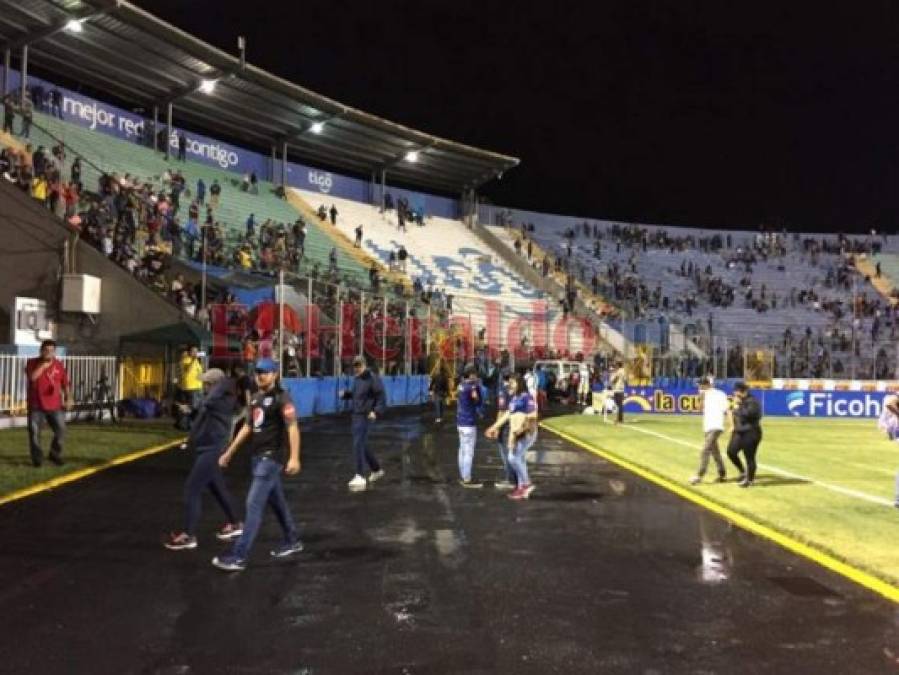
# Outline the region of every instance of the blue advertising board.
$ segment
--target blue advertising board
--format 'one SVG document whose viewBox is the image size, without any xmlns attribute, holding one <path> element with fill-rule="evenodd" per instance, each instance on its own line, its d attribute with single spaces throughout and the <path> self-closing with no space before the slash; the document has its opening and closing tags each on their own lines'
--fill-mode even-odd
<svg viewBox="0 0 899 675">
<path fill-rule="evenodd" d="M 31 87 L 40 86 L 47 92 L 56 89 L 62 95 L 61 117 L 64 121 L 126 141 L 137 142 L 143 137 L 145 127 L 153 121 L 141 114 L 99 101 L 33 76 L 29 75 L 28 82 Z M 184 133 L 186 140 L 186 154 L 189 159 L 224 170 L 240 174 L 254 173 L 261 179 L 272 178 L 272 162 L 270 156 L 216 140 L 207 136 L 175 127 L 169 135 L 170 150 L 178 151 L 178 135 Z M 368 181 L 297 163 L 287 162 L 287 182 L 290 186 L 365 203 L 370 203 L 370 185 Z M 457 200 L 414 191 L 389 188 L 390 193 L 405 195 L 413 206 L 422 206 L 427 214 L 447 218 L 458 218 Z M 20 85 L 19 71 L 11 70 L 7 90 L 17 90 Z"/>
<path fill-rule="evenodd" d="M 824 418 L 878 418 L 887 392 L 835 391 L 809 391 L 753 389 L 752 394 L 761 402 L 763 415 Z M 624 406 L 625 412 L 646 412 L 666 414 L 699 414 L 701 410 L 699 392 L 697 388 L 632 387 L 627 390 Z M 730 396 L 732 392 L 731 387 L 725 386 L 723 390 Z"/>
</svg>

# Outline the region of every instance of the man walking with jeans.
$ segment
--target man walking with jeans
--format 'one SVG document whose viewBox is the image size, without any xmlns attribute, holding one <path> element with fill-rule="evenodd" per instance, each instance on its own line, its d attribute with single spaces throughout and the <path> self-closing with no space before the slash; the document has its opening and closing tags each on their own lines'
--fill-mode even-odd
<svg viewBox="0 0 899 675">
<path fill-rule="evenodd" d="M 356 473 L 347 486 L 352 491 L 362 491 L 366 489 L 369 482 L 373 483 L 383 477 L 385 473 L 374 454 L 367 447 L 368 424 L 383 413 L 386 407 L 386 397 L 381 379 L 369 370 L 363 356 L 358 356 L 353 361 L 355 376 L 351 389 L 342 391 L 341 400 L 352 400 L 352 421 L 353 449 Z M 364 475 L 367 464 L 371 472 L 367 482 Z"/>
<path fill-rule="evenodd" d="M 31 459 L 34 466 L 39 468 L 43 461 L 43 453 L 40 443 L 41 426 L 45 420 L 50 427 L 54 435 L 49 456 L 50 461 L 57 465 L 63 465 L 62 455 L 66 424 L 63 408 L 71 411 L 72 405 L 68 375 L 63 363 L 55 358 L 56 343 L 51 340 L 46 340 L 41 343 L 39 357 L 30 359 L 26 362 L 28 421 L 28 433 Z"/>
<path fill-rule="evenodd" d="M 710 457 L 714 460 L 718 474 L 718 482 L 724 482 L 726 478 L 725 468 L 718 445 L 718 440 L 724 429 L 726 417 L 729 411 L 729 403 L 723 391 L 713 387 L 708 377 L 701 379 L 699 384 L 702 403 L 703 417 L 704 444 L 702 449 L 699 469 L 697 473 L 689 482 L 693 485 L 700 484 L 707 470 Z"/>
<path fill-rule="evenodd" d="M 247 415 L 247 422 L 219 459 L 219 466 L 226 468 L 238 447 L 248 440 L 252 454 L 252 483 L 247 497 L 245 522 L 242 533 L 228 554 L 214 558 L 211 564 L 225 571 L 239 571 L 245 569 L 250 551 L 261 524 L 264 509 L 268 504 L 275 513 L 283 532 L 283 543 L 271 551 L 272 557 L 285 557 L 304 550 L 285 499 L 280 474 L 294 475 L 300 472 L 300 432 L 294 405 L 289 394 L 277 385 L 278 367 L 274 360 L 265 358 L 255 363 L 255 374 L 258 390 L 251 399 Z M 289 447 L 289 454 L 285 465 L 284 446 L 285 438 Z"/>
</svg>

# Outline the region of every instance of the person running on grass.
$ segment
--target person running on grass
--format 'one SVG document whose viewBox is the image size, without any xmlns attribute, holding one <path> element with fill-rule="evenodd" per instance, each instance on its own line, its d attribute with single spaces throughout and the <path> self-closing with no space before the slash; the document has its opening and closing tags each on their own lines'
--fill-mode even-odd
<svg viewBox="0 0 899 675">
<path fill-rule="evenodd" d="M 457 427 L 459 438 L 458 460 L 460 475 L 460 485 L 467 488 L 483 488 L 483 483 L 473 481 L 471 476 L 473 460 L 477 437 L 477 425 L 478 410 L 481 405 L 481 391 L 477 371 L 474 365 L 467 365 L 463 371 L 464 378 L 458 387 L 457 396 Z"/>
<path fill-rule="evenodd" d="M 509 459 L 509 447 L 508 443 L 509 425 L 507 421 L 498 427 L 497 446 L 503 469 L 503 478 L 494 484 L 495 488 L 501 490 L 511 490 L 517 487 L 515 470 Z M 511 396 L 509 383 L 513 376 L 511 372 L 503 372 L 497 393 L 497 420 L 508 411 Z"/>
<path fill-rule="evenodd" d="M 509 460 L 516 473 L 517 487 L 508 497 L 514 500 L 528 499 L 535 488 L 529 479 L 526 457 L 527 452 L 537 439 L 537 403 L 528 391 L 523 378 L 519 375 L 514 375 L 509 382 L 509 392 L 512 397 L 507 411 L 498 417 L 496 421 L 486 432 L 487 438 L 498 438 L 500 427 L 507 422 L 509 423 Z"/>
<path fill-rule="evenodd" d="M 232 497 L 226 486 L 218 463 L 220 455 L 231 439 L 232 415 L 239 406 L 234 383 L 219 368 L 213 368 L 200 375 L 200 381 L 207 389 L 207 393 L 199 405 L 187 444 L 196 454 L 192 469 L 185 483 L 185 502 L 186 510 L 185 529 L 179 533 L 172 533 L 164 546 L 172 550 L 193 549 L 197 547 L 196 531 L 201 512 L 203 491 L 208 488 L 224 512 L 228 522 L 216 535 L 218 539 L 225 541 L 233 539 L 241 535 L 243 527 L 236 514 Z"/>
<path fill-rule="evenodd" d="M 718 444 L 718 440 L 724 429 L 726 418 L 729 413 L 729 403 L 724 392 L 712 386 L 711 380 L 707 377 L 703 377 L 699 384 L 703 415 L 704 444 L 701 453 L 699 470 L 695 476 L 690 479 L 690 484 L 695 485 L 701 482 L 707 470 L 710 458 L 714 460 L 718 473 L 718 482 L 724 482 L 726 478 L 726 472 Z"/>
<path fill-rule="evenodd" d="M 734 408 L 731 413 L 732 425 L 732 434 L 728 445 L 727 454 L 732 463 L 736 466 L 740 473 L 738 480 L 740 487 L 746 488 L 753 485 L 756 472 L 756 455 L 758 447 L 762 439 L 762 430 L 760 424 L 762 413 L 760 404 L 751 394 L 747 385 L 739 381 L 734 387 Z M 741 451 L 747 460 L 745 470 L 739 456 Z"/>
<path fill-rule="evenodd" d="M 252 454 L 252 482 L 247 496 L 246 519 L 242 533 L 228 553 L 214 558 L 211 564 L 225 571 L 245 570 L 251 548 L 258 533 L 266 505 L 271 506 L 283 531 L 283 542 L 270 552 L 273 557 L 285 557 L 302 551 L 303 547 L 284 495 L 280 474 L 294 475 L 300 472 L 300 431 L 293 402 L 289 394 L 278 386 L 278 366 L 271 358 L 263 358 L 255 363 L 255 377 L 258 390 L 251 398 L 245 425 L 219 459 L 219 466 L 226 468 L 240 446 L 248 441 Z M 290 449 L 285 464 L 284 449 L 285 439 Z"/>
</svg>

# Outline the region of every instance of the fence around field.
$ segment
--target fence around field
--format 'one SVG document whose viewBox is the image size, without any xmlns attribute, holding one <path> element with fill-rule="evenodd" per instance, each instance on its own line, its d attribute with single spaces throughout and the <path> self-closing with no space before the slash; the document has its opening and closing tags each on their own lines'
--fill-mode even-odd
<svg viewBox="0 0 899 675">
<path fill-rule="evenodd" d="M 119 380 L 116 356 L 65 356 L 60 358 L 67 370 L 74 399 L 76 406 L 92 403 L 98 383 L 105 377 L 110 390 L 119 398 Z M 0 414 L 14 416 L 25 414 L 27 407 L 27 383 L 25 373 L 26 364 L 29 357 L 16 355 L 0 355 Z"/>
</svg>

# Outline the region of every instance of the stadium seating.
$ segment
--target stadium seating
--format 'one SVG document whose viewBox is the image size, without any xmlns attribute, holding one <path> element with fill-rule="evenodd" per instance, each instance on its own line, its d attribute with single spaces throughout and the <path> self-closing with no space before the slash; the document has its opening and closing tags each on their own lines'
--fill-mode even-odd
<svg viewBox="0 0 899 675">
<path fill-rule="evenodd" d="M 238 174 L 212 168 L 197 162 L 166 161 L 163 155 L 143 146 L 110 137 L 36 112 L 31 141 L 32 146 L 44 145 L 48 149 L 57 142 L 42 132 L 45 128 L 52 136 L 63 140 L 70 149 L 67 159 L 70 163 L 77 153 L 108 173 L 127 174 L 156 182 L 165 171 L 180 169 L 186 178 L 188 190 L 184 199 L 191 199 L 199 179 L 203 179 L 207 187 L 207 204 L 209 199 L 209 188 L 216 178 L 222 187 L 220 205 L 215 216 L 225 230 L 227 243 L 235 243 L 245 232 L 245 223 L 250 213 L 254 214 L 257 226 L 267 219 L 290 225 L 301 215 L 288 202 L 276 197 L 272 183 L 259 181 L 259 194 L 241 191 Z M 304 217 L 307 223 L 306 260 L 309 265 L 318 263 L 321 269 L 327 269 L 329 252 L 337 242 L 314 221 Z M 338 266 L 344 276 L 368 286 L 368 271 L 359 260 L 338 248 Z M 91 189 L 95 189 L 99 175 L 96 169 L 84 162 L 82 174 L 84 184 Z M 62 172 L 68 177 L 68 163 Z"/>
<path fill-rule="evenodd" d="M 382 212 L 375 206 L 314 192 L 292 189 L 315 210 L 323 204 L 328 210 L 334 205 L 339 213 L 335 229 L 350 241 L 354 241 L 356 226 L 363 225 L 363 248 L 384 265 L 388 265 L 390 253 L 397 252 L 401 244 L 408 253 L 406 273 L 411 280 L 418 280 L 424 288 L 431 286 L 453 296 L 452 305 L 454 316 L 467 319 L 475 331 L 491 323 L 490 312 L 499 314 L 501 347 L 516 347 L 508 343 L 508 327 L 515 321 L 532 315 L 536 307 L 547 308 L 555 315 L 559 311 L 542 292 L 534 288 L 520 276 L 508 270 L 501 259 L 460 221 L 438 217 L 426 217 L 423 227 L 409 221 L 405 231 L 398 230 L 396 211 Z M 584 347 L 582 332 L 576 327 L 567 332 L 559 327 L 561 337 L 557 341 L 574 354 Z"/>
<path fill-rule="evenodd" d="M 827 277 L 836 273 L 842 262 L 840 254 L 821 252 L 812 257 L 803 247 L 804 236 L 786 236 L 786 256 L 758 256 L 749 273 L 744 263 L 728 263 L 740 248 L 750 252 L 756 241 L 757 233 L 731 232 L 732 246 L 719 251 L 701 250 L 696 245 L 679 250 L 622 243 L 610 232 L 614 223 L 597 222 L 602 236 L 600 259 L 594 257 L 594 237 L 585 235 L 580 224 L 572 226 L 571 219 L 559 218 L 557 222 L 547 217 L 526 234 L 538 245 L 555 257 L 567 258 L 566 232 L 573 229 L 571 262 L 575 270 L 583 265 L 586 279 L 597 273 L 604 298 L 614 302 L 609 275 L 609 266 L 615 264 L 626 274 L 631 274 L 651 291 L 658 287 L 670 302 L 668 311 L 652 310 L 643 313 L 643 318 L 650 320 L 663 313 L 672 321 L 694 328 L 695 333 L 707 337 L 702 343 L 703 348 L 728 350 L 736 345 L 746 348 L 783 348 L 785 330 L 798 339 L 810 329 L 813 335 L 852 334 L 853 330 L 849 309 L 854 299 L 863 298 L 868 305 L 887 307 L 880 292 L 867 282 L 864 273 L 853 273 L 854 281 L 848 288 L 838 284 L 824 285 Z M 873 312 L 862 318 L 854 328 L 859 348 L 859 371 L 874 369 L 875 356 L 882 365 L 884 350 L 893 364 L 893 351 L 884 332 L 876 341 L 872 338 Z M 699 293 L 694 279 L 681 274 L 681 263 L 707 271 L 735 289 L 734 302 L 726 307 L 714 305 Z M 802 303 L 791 301 L 799 291 L 813 289 L 824 300 L 840 301 L 844 310 L 840 319 L 812 302 Z M 748 276 L 756 299 L 764 286 L 769 306 L 763 313 L 747 305 L 741 281 Z M 689 228 L 667 228 L 668 235 L 679 238 L 725 236 L 726 232 Z M 517 222 L 515 227 L 491 226 L 491 230 L 511 248 L 522 235 Z M 848 350 L 828 344 L 833 360 L 849 364 L 851 356 Z M 895 243 L 878 239 L 888 253 L 879 257 L 887 276 L 894 259 L 888 251 Z M 675 302 L 677 298 L 695 297 L 695 305 L 687 309 Z M 633 315 L 634 308 L 631 302 L 617 299 L 623 313 Z M 819 241 L 836 242 L 835 235 L 807 235 Z M 663 227 L 641 225 L 651 236 Z M 714 344 L 707 339 L 710 325 L 715 336 Z M 770 301 L 772 296 L 777 297 L 777 308 Z"/>
</svg>

